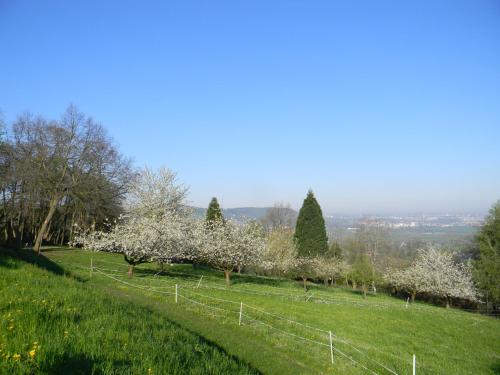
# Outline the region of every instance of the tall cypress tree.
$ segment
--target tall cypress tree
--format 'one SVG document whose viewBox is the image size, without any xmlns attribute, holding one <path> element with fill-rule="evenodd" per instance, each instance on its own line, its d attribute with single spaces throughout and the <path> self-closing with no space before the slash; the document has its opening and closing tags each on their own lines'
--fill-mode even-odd
<svg viewBox="0 0 500 375">
<path fill-rule="evenodd" d="M 216 198 L 214 197 L 213 197 L 210 202 L 207 210 L 206 217 L 206 222 L 209 223 L 215 221 L 220 220 L 224 221 L 223 215 L 218 202 Z"/>
<path fill-rule="evenodd" d="M 304 257 L 313 257 L 317 255 L 321 255 L 326 253 L 328 249 L 328 240 L 326 232 L 325 224 L 321 209 L 312 191 L 310 189 L 298 214 L 294 238 L 296 243 L 299 256 Z"/>
</svg>

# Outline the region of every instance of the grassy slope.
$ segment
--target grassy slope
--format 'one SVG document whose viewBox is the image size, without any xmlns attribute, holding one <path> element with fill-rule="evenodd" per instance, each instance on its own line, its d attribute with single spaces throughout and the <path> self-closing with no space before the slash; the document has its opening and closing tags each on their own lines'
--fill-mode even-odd
<svg viewBox="0 0 500 375">
<path fill-rule="evenodd" d="M 216 343 L 228 352 L 262 372 L 275 374 L 324 373 L 358 374 L 369 372 L 336 353 L 334 366 L 330 365 L 329 348 L 296 339 L 249 319 L 258 319 L 284 331 L 324 343 L 328 342 L 326 335 L 244 307 L 243 326 L 238 326 L 238 305 L 207 298 L 212 297 L 237 301 L 326 330 L 331 330 L 340 337 L 335 340 L 335 347 L 376 373 L 390 373 L 378 364 L 382 364 L 400 373 L 410 373 L 411 353 L 417 353 L 418 374 L 486 374 L 499 372 L 500 320 L 419 304 L 405 310 L 402 302 L 386 296 L 371 296 L 366 303 L 357 295 L 348 290 L 316 288 L 312 299 L 306 302 L 303 293 L 296 283 L 263 278 L 237 277 L 231 289 L 224 288 L 222 278 L 218 273 L 196 270 L 187 265 L 168 267 L 169 276 L 153 277 L 155 265 L 142 265 L 132 281 L 136 287 L 128 286 L 95 272 L 89 284 L 96 290 L 113 295 L 118 300 L 131 301 L 130 306 L 142 306 Z M 88 268 L 91 255 L 95 266 L 127 283 L 122 257 L 111 254 L 93 254 L 82 251 L 63 250 L 46 252 L 47 256 L 84 279 L 90 278 Z M 180 295 L 233 312 L 213 311 L 207 307 L 194 304 L 182 298 L 175 304 L 173 295 L 136 289 L 138 285 L 157 286 L 157 291 L 173 292 L 176 282 L 180 287 Z M 192 289 L 201 273 L 205 277 L 199 289 Z M 357 348 L 359 352 L 340 340 L 347 340 Z M 174 274 L 170 271 L 182 271 L 189 275 Z M 221 365 L 220 371 L 232 373 Z M 319 298 L 331 303 L 320 303 Z"/>
<path fill-rule="evenodd" d="M 163 314 L 150 308 L 119 299 L 108 298 L 106 294 L 91 285 L 60 274 L 62 270 L 48 262 L 44 262 L 50 271 L 0 255 L 0 373 L 73 374 L 84 373 L 133 374 L 211 374 L 230 373 L 251 374 L 257 372 L 201 337 L 179 326 Z"/>
</svg>

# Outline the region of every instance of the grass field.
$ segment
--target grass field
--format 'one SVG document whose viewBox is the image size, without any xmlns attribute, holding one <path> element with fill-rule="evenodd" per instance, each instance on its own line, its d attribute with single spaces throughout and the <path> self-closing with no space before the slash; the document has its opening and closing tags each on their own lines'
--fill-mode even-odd
<svg viewBox="0 0 500 375">
<path fill-rule="evenodd" d="M 410 374 L 413 353 L 417 359 L 417 374 L 500 374 L 500 320 L 471 313 L 416 303 L 406 308 L 404 301 L 383 295 L 371 296 L 366 300 L 351 290 L 313 286 L 306 295 L 297 282 L 234 274 L 232 287 L 226 288 L 222 274 L 214 271 L 193 269 L 191 265 L 166 266 L 162 274 L 154 264 L 140 265 L 132 279 L 126 277 L 126 264 L 120 255 L 63 249 L 46 249 L 46 270 L 3 257 L 0 263 L 0 313 L 3 320 L 0 326 L 1 370 L 9 373 L 32 369 L 45 373 L 63 372 L 64 366 L 81 367 L 83 372 L 108 373 L 191 373 L 342 374 Z M 331 364 L 330 330 L 333 334 L 334 360 Z M 39 346 L 33 359 L 29 355 L 35 341 Z M 14 353 L 22 354 L 19 360 L 11 359 Z M 94 270 L 90 272 L 91 257 Z"/>
</svg>

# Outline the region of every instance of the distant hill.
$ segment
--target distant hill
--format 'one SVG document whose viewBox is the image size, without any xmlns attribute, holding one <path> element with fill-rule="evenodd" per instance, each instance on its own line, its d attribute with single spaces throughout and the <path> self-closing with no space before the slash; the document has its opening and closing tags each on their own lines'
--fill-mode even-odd
<svg viewBox="0 0 500 375">
<path fill-rule="evenodd" d="M 266 213 L 268 209 L 273 207 L 239 207 L 237 208 L 233 208 L 223 209 L 223 214 L 225 218 L 228 218 L 241 221 L 252 220 L 257 220 L 263 217 Z M 193 207 L 195 211 L 195 215 L 198 217 L 205 217 L 207 208 Z"/>
</svg>

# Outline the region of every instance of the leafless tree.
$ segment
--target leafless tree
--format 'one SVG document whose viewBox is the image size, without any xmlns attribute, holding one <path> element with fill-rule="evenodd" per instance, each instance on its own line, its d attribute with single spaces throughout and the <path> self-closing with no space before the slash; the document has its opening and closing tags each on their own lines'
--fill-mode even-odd
<svg viewBox="0 0 500 375">
<path fill-rule="evenodd" d="M 121 156 L 101 125 L 77 110 L 75 106 L 69 106 L 60 121 L 49 121 L 43 118 L 25 114 L 19 117 L 12 127 L 12 133 L 1 153 L 0 166 L 5 172 L 1 187 L 4 239 L 7 242 L 14 240 L 21 244 L 24 238 L 34 239 L 34 250 L 39 252 L 43 239 L 49 239 L 52 243 L 62 242 L 70 236 L 73 224 L 78 221 L 81 225 L 90 221 L 90 225 L 95 225 L 110 214 L 117 214 L 127 186 L 134 175 L 129 161 Z"/>
<path fill-rule="evenodd" d="M 291 228 L 294 226 L 296 219 L 297 215 L 295 211 L 291 209 L 290 204 L 280 203 L 276 202 L 273 207 L 268 209 L 265 215 L 261 220 L 263 226 L 268 233 L 276 229 Z"/>
</svg>

